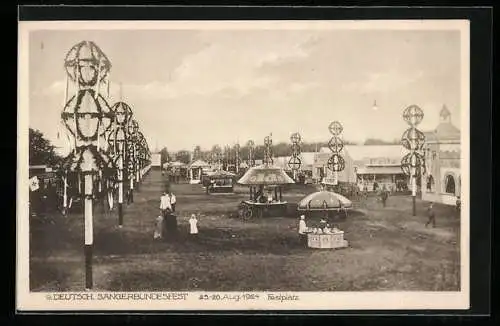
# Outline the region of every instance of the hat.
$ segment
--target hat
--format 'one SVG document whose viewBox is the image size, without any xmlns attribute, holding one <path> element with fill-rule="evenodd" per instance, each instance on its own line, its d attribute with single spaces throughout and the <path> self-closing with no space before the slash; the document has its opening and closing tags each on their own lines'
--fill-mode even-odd
<svg viewBox="0 0 500 326">
<path fill-rule="evenodd" d="M 305 219 L 305 215 L 301 215 L 300 217 L 301 219 Z"/>
<path fill-rule="evenodd" d="M 191 218 L 196 218 L 196 214 L 191 214 Z"/>
</svg>

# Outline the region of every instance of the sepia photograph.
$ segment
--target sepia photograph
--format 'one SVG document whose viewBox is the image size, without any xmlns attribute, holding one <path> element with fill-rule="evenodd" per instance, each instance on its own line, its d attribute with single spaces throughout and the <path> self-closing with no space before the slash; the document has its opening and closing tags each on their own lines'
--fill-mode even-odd
<svg viewBox="0 0 500 326">
<path fill-rule="evenodd" d="M 469 304 L 469 23 L 463 20 L 361 21 L 294 21 L 76 22 L 19 22 L 18 194 L 17 207 L 17 292 L 19 309 L 43 310 L 157 309 L 162 310 L 207 309 L 467 309 Z"/>
</svg>

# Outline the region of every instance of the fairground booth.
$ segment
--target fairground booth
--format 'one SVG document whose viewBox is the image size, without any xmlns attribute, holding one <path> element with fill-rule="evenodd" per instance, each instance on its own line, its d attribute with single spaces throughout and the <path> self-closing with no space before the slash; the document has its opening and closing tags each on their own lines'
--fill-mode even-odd
<svg viewBox="0 0 500 326">
<path fill-rule="evenodd" d="M 182 162 L 178 161 L 174 161 L 174 162 L 165 163 L 163 164 L 163 168 L 167 171 L 169 178 L 170 182 L 177 183 L 178 183 L 182 180 L 186 179 L 188 175 L 188 169 L 187 165 Z"/>
<path fill-rule="evenodd" d="M 205 182 L 206 193 L 233 193 L 234 187 L 234 182 L 235 174 L 228 171 L 220 170 L 212 171 L 206 172 Z"/>
<path fill-rule="evenodd" d="M 203 174 L 209 171 L 211 167 L 208 163 L 202 160 L 196 160 L 189 165 L 188 171 L 189 183 L 192 184 L 200 184 L 202 181 Z"/>
</svg>

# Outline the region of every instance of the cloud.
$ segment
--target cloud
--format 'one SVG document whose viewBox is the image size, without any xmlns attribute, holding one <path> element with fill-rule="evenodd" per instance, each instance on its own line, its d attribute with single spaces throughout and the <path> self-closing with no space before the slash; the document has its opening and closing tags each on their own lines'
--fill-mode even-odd
<svg viewBox="0 0 500 326">
<path fill-rule="evenodd" d="M 358 81 L 354 81 L 344 84 L 341 86 L 343 90 L 367 93 L 384 92 L 393 92 L 405 88 L 424 77 L 424 74 L 421 70 L 414 74 L 410 74 L 400 70 L 392 70 L 388 71 L 371 72 L 365 75 L 365 78 L 359 78 Z"/>
<path fill-rule="evenodd" d="M 237 36 L 229 34 L 200 33 L 200 41 L 207 45 L 200 51 L 185 56 L 180 64 L 172 71 L 169 81 L 155 81 L 142 85 L 127 85 L 128 91 L 136 94 L 160 99 L 164 99 L 194 95 L 210 96 L 220 94 L 224 96 L 245 96 L 257 89 L 275 88 L 278 77 L 271 75 L 263 74 L 258 68 L 264 65 L 298 59 L 307 58 L 308 53 L 302 49 L 301 45 L 309 39 L 291 35 L 280 40 L 279 35 L 275 33 L 266 35 L 261 34 L 242 34 Z M 295 85 L 293 91 L 307 88 L 307 86 Z"/>
<path fill-rule="evenodd" d="M 168 81 L 156 80 L 146 84 L 123 84 L 123 92 L 132 97 L 140 96 L 155 99 L 168 99 L 181 98 L 187 96 L 208 96 L 241 97 L 271 89 L 273 92 L 265 92 L 276 98 L 294 93 L 306 91 L 317 85 L 312 83 L 299 83 L 292 81 L 285 83 L 276 75 L 262 73 L 260 69 L 263 65 L 302 58 L 306 58 L 307 54 L 296 44 L 290 47 L 279 43 L 263 51 L 259 47 L 248 45 L 248 47 L 225 43 L 219 43 L 211 45 L 196 53 L 186 56 L 178 67 L 172 72 Z"/>
<path fill-rule="evenodd" d="M 66 81 L 64 80 L 58 80 L 56 81 L 55 81 L 47 87 L 39 89 L 35 89 L 32 93 L 33 96 L 63 96 L 66 86 Z"/>
</svg>

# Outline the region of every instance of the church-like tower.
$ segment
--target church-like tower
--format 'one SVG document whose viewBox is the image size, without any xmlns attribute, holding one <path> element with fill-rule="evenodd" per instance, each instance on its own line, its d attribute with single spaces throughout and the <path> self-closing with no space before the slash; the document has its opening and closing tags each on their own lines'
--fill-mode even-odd
<svg viewBox="0 0 500 326">
<path fill-rule="evenodd" d="M 451 123 L 451 113 L 448 109 L 446 105 L 443 105 L 442 109 L 441 110 L 439 115 L 440 117 L 440 122 L 443 123 Z"/>
</svg>

